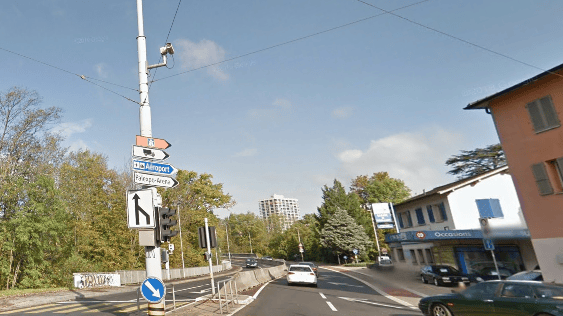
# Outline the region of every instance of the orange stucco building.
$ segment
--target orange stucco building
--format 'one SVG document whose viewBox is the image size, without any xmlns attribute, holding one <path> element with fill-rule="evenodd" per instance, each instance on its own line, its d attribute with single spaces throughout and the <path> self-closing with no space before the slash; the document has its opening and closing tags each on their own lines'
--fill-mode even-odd
<svg viewBox="0 0 563 316">
<path fill-rule="evenodd" d="M 560 123 L 563 118 L 563 64 L 481 100 L 469 104 L 465 109 L 483 109 L 492 116 L 500 140 L 505 153 L 518 196 L 531 236 L 534 249 L 545 281 L 550 282 L 563 283 L 563 128 Z"/>
</svg>

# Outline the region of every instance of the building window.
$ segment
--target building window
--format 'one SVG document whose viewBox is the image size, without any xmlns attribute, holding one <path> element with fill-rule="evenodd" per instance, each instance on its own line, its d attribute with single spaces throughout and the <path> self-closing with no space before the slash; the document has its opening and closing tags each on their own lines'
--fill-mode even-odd
<svg viewBox="0 0 563 316">
<path fill-rule="evenodd" d="M 430 222 L 433 223 L 435 222 L 435 220 L 432 207 L 431 205 L 427 205 L 426 208 L 428 216 Z"/>
<path fill-rule="evenodd" d="M 427 249 L 429 248 L 425 249 L 426 255 L 427 260 L 429 264 L 434 264 L 434 260 L 433 255 L 431 249 Z"/>
<path fill-rule="evenodd" d="M 420 263 L 423 264 L 425 263 L 425 259 L 424 257 L 423 250 L 421 249 L 416 250 L 418 251 L 418 254 L 420 259 Z"/>
<path fill-rule="evenodd" d="M 398 260 L 404 262 L 405 260 L 405 258 L 404 253 L 402 248 L 397 248 L 395 249 L 397 256 Z"/>
<path fill-rule="evenodd" d="M 442 201 L 438 206 L 439 212 L 441 216 L 441 220 L 444 221 L 446 221 L 448 219 L 444 203 Z"/>
<path fill-rule="evenodd" d="M 422 210 L 422 208 L 419 208 L 415 210 L 417 218 L 418 225 L 425 225 L 425 221 L 424 216 Z"/>
<path fill-rule="evenodd" d="M 539 193 L 541 195 L 546 195 L 553 194 L 553 189 L 550 182 L 546 171 L 545 166 L 543 163 L 540 163 L 532 165 L 532 171 L 538 187 Z"/>
<path fill-rule="evenodd" d="M 411 257 L 412 261 L 413 266 L 414 265 L 418 265 L 417 259 L 416 256 L 415 250 L 411 249 L 410 252 Z"/>
<path fill-rule="evenodd" d="M 554 191 L 558 193 L 562 193 L 563 191 L 563 156 L 562 158 L 558 158 L 554 160 L 548 161 L 547 167 L 548 169 L 547 171 L 548 175 L 552 180 L 552 182 L 551 182 L 554 187 Z"/>
<path fill-rule="evenodd" d="M 550 96 L 547 96 L 540 99 L 531 102 L 527 104 L 526 109 L 527 107 L 535 132 L 537 133 L 561 126 Z"/>
<path fill-rule="evenodd" d="M 407 226 L 405 227 L 412 227 L 413 225 L 412 219 L 410 211 L 406 211 L 403 215 L 405 215 L 406 219 Z"/>
<path fill-rule="evenodd" d="M 403 215 L 401 212 L 400 215 L 399 213 L 397 217 L 398 219 L 400 228 L 404 228 L 404 225 L 402 215 Z"/>
</svg>

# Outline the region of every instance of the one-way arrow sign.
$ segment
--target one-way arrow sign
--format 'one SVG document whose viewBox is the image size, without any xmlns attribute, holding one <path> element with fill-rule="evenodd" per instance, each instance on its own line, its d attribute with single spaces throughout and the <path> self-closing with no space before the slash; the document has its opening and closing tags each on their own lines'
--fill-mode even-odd
<svg viewBox="0 0 563 316">
<path fill-rule="evenodd" d="M 153 148 L 142 147 L 138 146 L 133 146 L 132 153 L 132 155 L 138 157 L 147 159 L 158 160 L 164 160 L 168 158 L 169 156 L 165 151 Z"/>
<path fill-rule="evenodd" d="M 127 192 L 127 206 L 128 228 L 154 228 L 155 226 L 154 210 L 153 201 L 152 190 L 132 190 Z"/>
</svg>

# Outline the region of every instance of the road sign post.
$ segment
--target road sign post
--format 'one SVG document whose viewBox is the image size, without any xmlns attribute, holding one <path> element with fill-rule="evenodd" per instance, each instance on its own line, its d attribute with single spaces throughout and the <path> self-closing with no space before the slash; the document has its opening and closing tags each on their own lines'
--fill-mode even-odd
<svg viewBox="0 0 563 316">
<path fill-rule="evenodd" d="M 210 235 L 208 227 L 208 220 L 206 216 L 205 221 L 205 232 L 207 248 L 207 252 L 211 255 L 211 246 Z M 210 274 L 212 289 L 212 294 L 215 295 L 215 289 L 213 273 L 212 259 L 210 255 L 208 257 L 208 261 L 210 270 Z"/>
<path fill-rule="evenodd" d="M 160 278 L 152 277 L 147 277 L 142 283 L 140 287 L 140 291 L 143 297 L 150 303 L 160 303 L 165 296 L 166 292 L 166 288 L 164 282 Z"/>
</svg>

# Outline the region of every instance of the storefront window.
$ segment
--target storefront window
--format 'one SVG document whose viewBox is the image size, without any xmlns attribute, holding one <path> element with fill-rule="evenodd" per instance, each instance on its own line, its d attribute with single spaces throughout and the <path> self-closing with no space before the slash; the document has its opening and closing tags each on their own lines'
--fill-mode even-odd
<svg viewBox="0 0 563 316">
<path fill-rule="evenodd" d="M 466 273 L 476 273 L 485 270 L 494 268 L 494 262 L 490 251 L 485 251 L 483 247 L 456 247 L 455 250 L 456 260 L 460 270 Z M 505 274 L 512 274 L 524 270 L 524 264 L 517 246 L 497 246 L 495 250 L 495 255 L 499 269 L 503 270 Z"/>
</svg>

